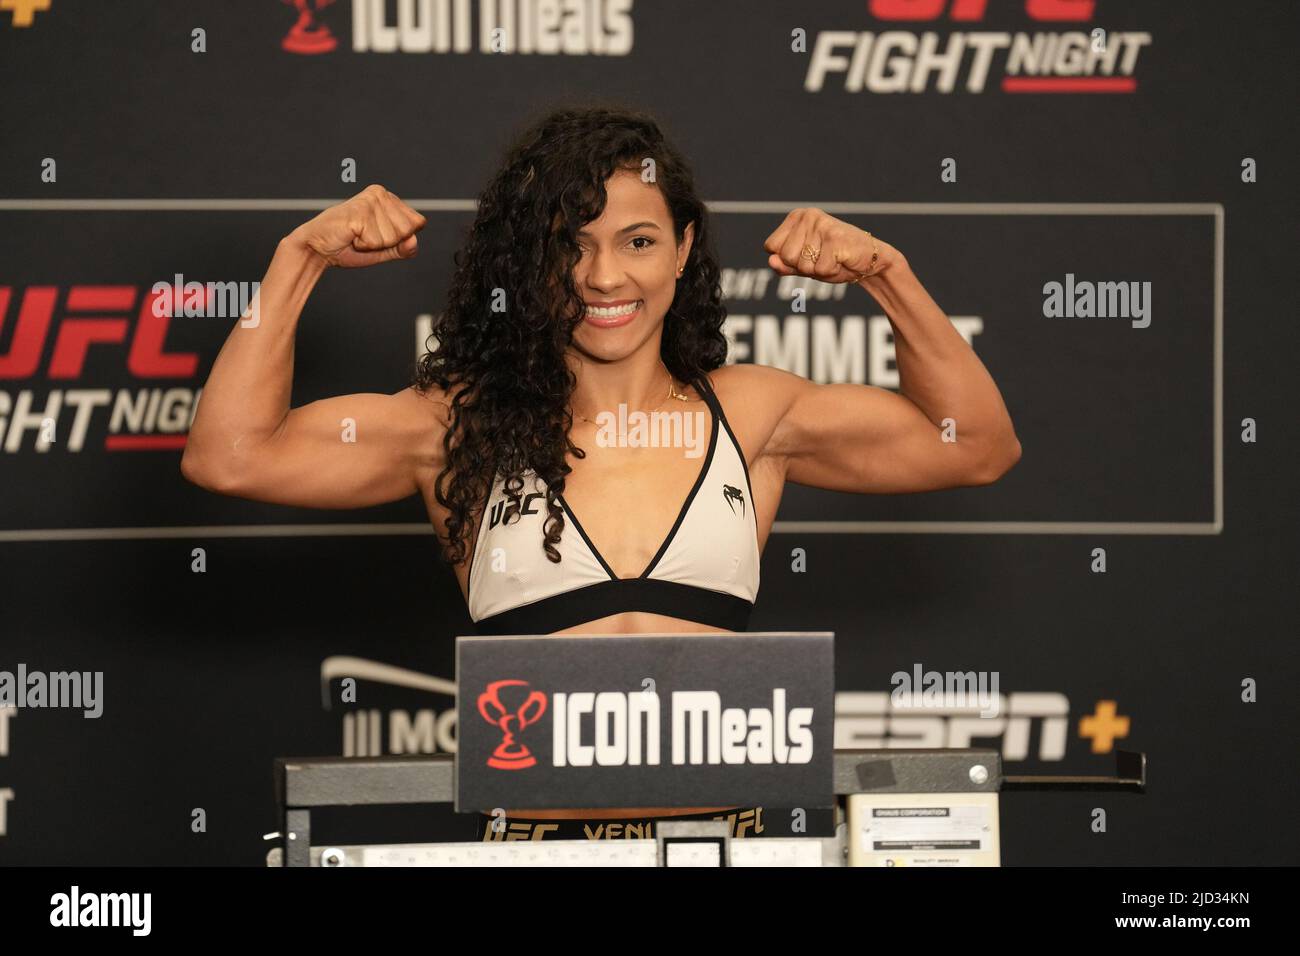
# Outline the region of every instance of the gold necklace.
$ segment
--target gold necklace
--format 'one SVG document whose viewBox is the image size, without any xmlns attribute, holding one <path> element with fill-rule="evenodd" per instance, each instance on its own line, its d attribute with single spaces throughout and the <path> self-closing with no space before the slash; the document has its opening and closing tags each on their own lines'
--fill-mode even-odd
<svg viewBox="0 0 1300 956">
<path fill-rule="evenodd" d="M 668 399 L 676 399 L 682 401 L 689 401 L 689 397 L 686 394 L 677 392 L 675 388 L 675 382 L 670 371 L 670 377 L 668 393 L 664 400 L 663 400 L 646 414 L 652 413 L 660 408 Z M 578 413 L 577 417 L 583 421 L 593 424 L 598 424 L 598 423 Z"/>
</svg>

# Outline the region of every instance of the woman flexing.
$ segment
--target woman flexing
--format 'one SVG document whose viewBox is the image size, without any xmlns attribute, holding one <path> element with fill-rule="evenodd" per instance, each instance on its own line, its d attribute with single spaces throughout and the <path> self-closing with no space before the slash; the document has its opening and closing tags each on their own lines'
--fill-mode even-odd
<svg viewBox="0 0 1300 956">
<path fill-rule="evenodd" d="M 763 244 L 775 272 L 861 286 L 885 309 L 893 329 L 901 393 L 858 384 L 818 384 L 770 366 L 726 365 L 725 313 L 707 214 L 688 165 L 648 116 L 609 109 L 569 109 L 553 112 L 522 134 L 479 199 L 477 217 L 460 252 L 433 348 L 420 363 L 414 384 L 393 394 L 349 394 L 290 408 L 295 332 L 302 309 L 324 269 L 361 267 L 414 256 L 425 218 L 377 184 L 304 223 L 281 240 L 260 286 L 260 322 L 233 328 L 208 377 L 180 468 L 187 479 L 215 492 L 287 505 L 353 509 L 421 495 L 476 623 L 483 633 L 731 632 L 743 630 L 758 589 L 758 564 L 786 481 L 856 494 L 913 492 L 992 483 L 1019 459 L 1020 447 L 999 391 L 985 368 L 892 245 L 815 208 L 793 209 Z M 609 421 L 622 407 L 701 423 L 696 455 L 670 442 L 647 445 L 609 440 Z M 643 817 L 712 812 L 717 808 L 520 811 L 533 819 Z M 355 440 L 343 441 L 342 420 L 355 421 Z M 942 440 L 954 422 L 958 441 Z"/>
</svg>

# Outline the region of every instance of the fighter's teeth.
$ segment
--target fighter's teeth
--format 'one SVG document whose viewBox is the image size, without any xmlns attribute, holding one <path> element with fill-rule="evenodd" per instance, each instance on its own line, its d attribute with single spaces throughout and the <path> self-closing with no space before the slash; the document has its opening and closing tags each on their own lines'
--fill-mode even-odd
<svg viewBox="0 0 1300 956">
<path fill-rule="evenodd" d="M 606 307 L 587 306 L 587 314 L 596 317 L 615 317 L 630 314 L 638 309 L 641 303 L 641 299 L 623 306 L 613 307 Z"/>
</svg>

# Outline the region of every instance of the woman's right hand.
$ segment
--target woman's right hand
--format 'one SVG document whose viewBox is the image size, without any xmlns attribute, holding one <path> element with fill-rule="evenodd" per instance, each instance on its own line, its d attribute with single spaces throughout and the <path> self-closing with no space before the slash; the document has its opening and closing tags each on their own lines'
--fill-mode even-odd
<svg viewBox="0 0 1300 956">
<path fill-rule="evenodd" d="M 296 228 L 290 235 L 294 241 L 322 258 L 328 265 L 350 268 L 364 267 L 391 260 L 410 258 L 416 254 L 418 242 L 415 234 L 426 225 L 427 219 L 380 185 L 374 184 L 347 200 L 325 210 L 314 218 Z"/>
</svg>

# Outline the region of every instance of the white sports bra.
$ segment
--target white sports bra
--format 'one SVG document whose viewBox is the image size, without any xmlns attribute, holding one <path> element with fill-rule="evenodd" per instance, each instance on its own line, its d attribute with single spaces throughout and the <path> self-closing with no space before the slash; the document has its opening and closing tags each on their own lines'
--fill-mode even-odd
<svg viewBox="0 0 1300 956">
<path fill-rule="evenodd" d="M 667 536 L 640 577 L 619 579 L 596 548 L 561 494 L 566 524 L 557 547 L 562 561 L 552 563 L 541 548 L 546 517 L 545 485 L 534 472 L 525 473 L 525 489 L 531 480 L 533 491 L 511 499 L 504 491 L 505 479 L 499 474 L 487 498 L 485 516 L 474 546 L 467 583 L 469 612 L 480 634 L 545 634 L 628 610 L 649 612 L 737 631 L 745 631 L 759 588 L 760 555 L 749 474 L 743 453 L 707 378 L 696 386 L 712 414 L 709 444 L 701 471 Z M 508 522 L 501 519 L 513 501 L 521 504 Z"/>
</svg>

